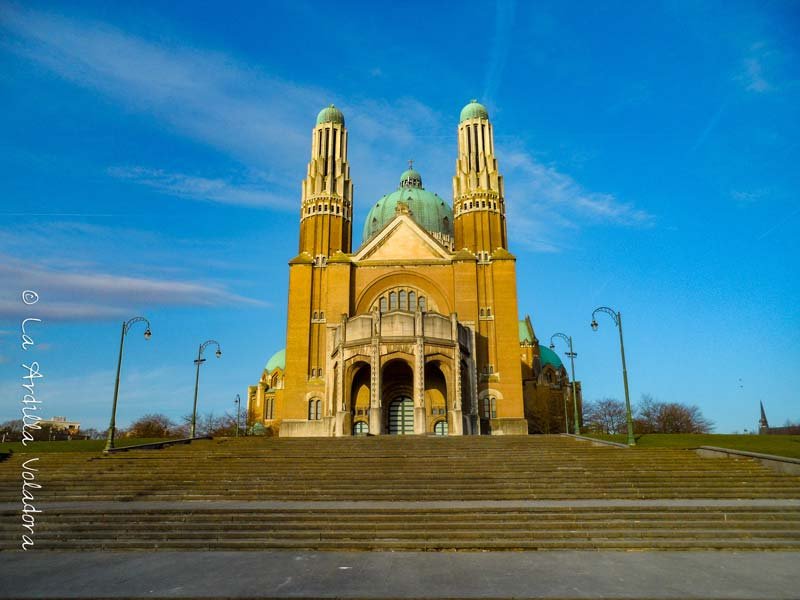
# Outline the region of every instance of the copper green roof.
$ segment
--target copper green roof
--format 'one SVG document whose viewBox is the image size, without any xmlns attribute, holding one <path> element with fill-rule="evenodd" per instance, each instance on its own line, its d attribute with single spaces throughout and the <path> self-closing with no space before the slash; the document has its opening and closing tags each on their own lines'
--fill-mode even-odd
<svg viewBox="0 0 800 600">
<path fill-rule="evenodd" d="M 560 359 L 556 353 L 546 346 L 541 345 L 539 346 L 540 352 L 540 363 L 542 367 L 548 364 L 552 366 L 557 370 L 561 369 L 563 365 L 562 361 Z"/>
<path fill-rule="evenodd" d="M 471 119 L 489 119 L 488 112 L 485 106 L 477 102 L 474 98 L 473 100 L 463 108 L 460 114 L 460 122 Z"/>
<path fill-rule="evenodd" d="M 370 210 L 365 221 L 362 238 L 362 242 L 366 242 L 374 236 L 396 217 L 398 203 L 405 203 L 409 210 L 411 218 L 426 231 L 452 235 L 453 217 L 453 211 L 449 204 L 436 194 L 423 189 L 421 175 L 415 169 L 409 169 L 401 175 L 400 186 L 395 191 L 383 196 Z"/>
<path fill-rule="evenodd" d="M 518 330 L 519 340 L 521 344 L 534 344 L 534 338 L 533 334 L 530 330 L 525 320 L 519 320 L 518 323 Z"/>
<path fill-rule="evenodd" d="M 321 110 L 317 117 L 317 125 L 330 122 L 344 125 L 345 122 L 343 113 L 332 104 L 331 105 Z"/>
<path fill-rule="evenodd" d="M 285 348 L 273 354 L 266 364 L 265 369 L 268 372 L 272 372 L 275 368 L 285 370 Z"/>
</svg>

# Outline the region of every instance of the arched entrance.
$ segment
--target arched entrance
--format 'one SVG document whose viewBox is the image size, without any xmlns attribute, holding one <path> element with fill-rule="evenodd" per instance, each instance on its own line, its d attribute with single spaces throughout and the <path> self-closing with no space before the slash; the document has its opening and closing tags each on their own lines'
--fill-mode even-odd
<svg viewBox="0 0 800 600">
<path fill-rule="evenodd" d="M 366 419 L 368 418 L 370 403 L 370 378 L 371 380 L 370 367 L 368 364 L 361 363 L 353 378 L 350 393 L 350 403 L 349 410 L 353 423 L 360 418 Z"/>
<path fill-rule="evenodd" d="M 382 401 L 384 409 L 384 416 L 386 427 L 385 431 L 389 434 L 401 435 L 414 434 L 413 372 L 411 366 L 402 358 L 391 360 L 384 365 L 381 376 L 382 390 Z"/>
<path fill-rule="evenodd" d="M 408 435 L 414 433 L 414 413 L 413 400 L 407 396 L 400 396 L 390 402 L 389 407 L 389 422 L 388 433 L 392 435 Z"/>
</svg>

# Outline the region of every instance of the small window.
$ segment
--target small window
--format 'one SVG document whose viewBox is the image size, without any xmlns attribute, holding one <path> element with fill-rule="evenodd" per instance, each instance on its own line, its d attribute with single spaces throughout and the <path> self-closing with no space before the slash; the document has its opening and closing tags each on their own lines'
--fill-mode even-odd
<svg viewBox="0 0 800 600">
<path fill-rule="evenodd" d="M 496 397 L 486 397 L 483 399 L 482 414 L 483 418 L 491 419 L 496 418 L 497 414 L 496 405 Z"/>
<path fill-rule="evenodd" d="M 449 218 L 444 216 L 443 221 L 443 229 L 445 233 L 449 233 L 450 229 L 450 225 Z"/>
<path fill-rule="evenodd" d="M 419 300 L 419 307 L 420 311 L 425 312 L 426 310 L 426 301 L 425 297 L 420 297 Z"/>
<path fill-rule="evenodd" d="M 407 300 L 407 291 L 403 290 L 399 292 L 399 306 L 400 310 L 406 310 L 408 309 Z"/>
<path fill-rule="evenodd" d="M 410 291 L 408 296 L 409 308 L 410 310 L 414 311 L 417 309 L 416 296 L 415 292 L 414 291 Z"/>
<path fill-rule="evenodd" d="M 380 312 L 382 312 L 382 313 L 387 311 L 387 299 L 385 296 L 380 298 Z"/>
<path fill-rule="evenodd" d="M 308 407 L 308 420 L 319 420 L 321 417 L 320 413 L 321 403 L 321 399 L 310 399 Z"/>
<path fill-rule="evenodd" d="M 397 299 L 397 293 L 395 292 L 390 292 L 389 297 L 389 309 L 391 310 L 395 310 L 398 308 Z"/>
</svg>

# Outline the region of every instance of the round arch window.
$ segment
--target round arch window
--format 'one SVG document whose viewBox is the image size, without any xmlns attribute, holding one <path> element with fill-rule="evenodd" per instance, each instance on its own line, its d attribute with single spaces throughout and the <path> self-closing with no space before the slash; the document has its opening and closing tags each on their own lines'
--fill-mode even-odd
<svg viewBox="0 0 800 600">
<path fill-rule="evenodd" d="M 441 420 L 436 422 L 434 426 L 434 434 L 441 436 L 448 436 L 448 424 L 446 420 Z"/>
</svg>

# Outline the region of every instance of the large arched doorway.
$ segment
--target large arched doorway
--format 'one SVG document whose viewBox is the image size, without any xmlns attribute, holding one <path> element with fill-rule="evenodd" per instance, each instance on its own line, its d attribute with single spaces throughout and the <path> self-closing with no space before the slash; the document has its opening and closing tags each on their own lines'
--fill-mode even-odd
<svg viewBox="0 0 800 600">
<path fill-rule="evenodd" d="M 414 415 L 413 384 L 414 378 L 411 366 L 402 358 L 396 358 L 386 363 L 383 368 L 381 378 L 381 392 L 382 402 L 385 411 L 384 416 L 387 434 L 414 434 Z"/>
<path fill-rule="evenodd" d="M 392 435 L 408 435 L 414 433 L 414 412 L 413 401 L 410 397 L 404 396 L 400 396 L 389 403 L 389 422 L 388 433 Z"/>
<path fill-rule="evenodd" d="M 370 386 L 371 382 L 371 374 L 370 366 L 365 363 L 358 363 L 352 367 L 355 371 L 352 377 L 350 388 L 349 402 L 346 406 L 344 402 L 341 409 L 346 412 L 346 416 L 342 433 L 346 435 L 351 428 L 352 422 L 353 434 L 360 433 L 355 431 L 355 424 L 359 421 L 368 421 L 371 396 Z"/>
</svg>

